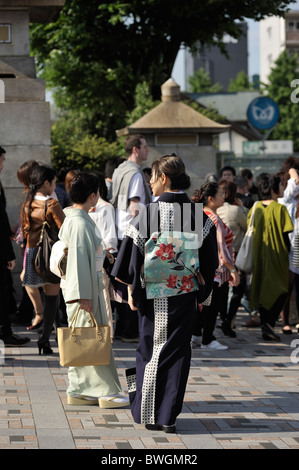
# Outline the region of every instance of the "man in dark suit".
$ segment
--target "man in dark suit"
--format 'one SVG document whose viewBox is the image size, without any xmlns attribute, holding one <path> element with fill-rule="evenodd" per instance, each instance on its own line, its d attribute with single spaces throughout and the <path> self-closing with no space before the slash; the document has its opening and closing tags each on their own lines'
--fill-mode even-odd
<svg viewBox="0 0 299 470">
<path fill-rule="evenodd" d="M 0 293 L 0 338 L 4 343 L 5 346 L 21 346 L 29 342 L 31 340 L 25 337 L 21 337 L 13 333 L 11 328 L 11 324 L 9 316 L 9 303 L 11 284 L 9 271 L 14 269 L 15 265 L 15 256 L 11 240 L 11 236 L 12 234 L 6 210 L 6 201 L 4 191 L 0 180 L 0 183 L 0 252 L 0 284 L 1 288 Z M 0 174 L 4 165 L 6 151 L 0 146 Z"/>
<path fill-rule="evenodd" d="M 237 186 L 237 198 L 239 198 L 243 204 L 243 206 L 249 210 L 253 205 L 254 201 L 252 196 L 249 192 L 249 186 L 247 178 L 241 176 L 237 176 L 235 182 Z"/>
</svg>

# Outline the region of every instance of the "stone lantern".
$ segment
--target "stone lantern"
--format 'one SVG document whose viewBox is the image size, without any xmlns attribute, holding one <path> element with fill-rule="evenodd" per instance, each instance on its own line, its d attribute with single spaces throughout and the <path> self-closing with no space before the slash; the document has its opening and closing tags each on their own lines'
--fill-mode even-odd
<svg viewBox="0 0 299 470">
<path fill-rule="evenodd" d="M 171 153 L 175 153 L 182 158 L 185 164 L 187 172 L 191 178 L 192 184 L 188 193 L 190 197 L 193 194 L 194 190 L 201 185 L 207 173 L 216 173 L 216 149 L 212 142 L 215 135 L 227 131 L 231 126 L 217 123 L 203 115 L 181 101 L 180 87 L 170 78 L 161 87 L 161 103 L 147 113 L 131 125 L 116 131 L 117 136 L 125 136 L 131 134 L 140 133 L 144 135 L 150 149 L 148 159 L 145 165 L 150 166 L 153 161 L 163 155 Z"/>
</svg>

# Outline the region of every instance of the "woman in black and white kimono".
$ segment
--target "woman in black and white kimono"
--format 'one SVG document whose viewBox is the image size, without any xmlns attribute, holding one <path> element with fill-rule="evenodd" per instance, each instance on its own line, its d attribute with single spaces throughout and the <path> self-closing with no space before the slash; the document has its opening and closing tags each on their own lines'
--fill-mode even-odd
<svg viewBox="0 0 299 470">
<path fill-rule="evenodd" d="M 185 167 L 182 159 L 173 154 L 162 157 L 153 163 L 152 170 L 151 186 L 154 196 L 160 196 L 157 201 L 144 207 L 128 227 L 112 273 L 115 278 L 128 285 L 128 297 L 131 308 L 138 311 L 140 340 L 136 353 L 136 368 L 126 371 L 131 410 L 135 422 L 145 424 L 146 429 L 157 429 L 176 433 L 175 420 L 181 411 L 190 368 L 191 352 L 191 339 L 197 313 L 198 305 L 207 300 L 211 293 L 215 271 L 218 266 L 218 256 L 215 226 L 204 213 L 201 205 L 192 203 L 184 191 L 190 187 L 190 178 L 185 172 Z"/>
</svg>

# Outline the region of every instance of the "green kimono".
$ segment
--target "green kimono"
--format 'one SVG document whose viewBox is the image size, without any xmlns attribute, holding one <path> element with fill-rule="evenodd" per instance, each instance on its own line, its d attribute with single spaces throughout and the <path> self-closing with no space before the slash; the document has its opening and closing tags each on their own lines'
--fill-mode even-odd
<svg viewBox="0 0 299 470">
<path fill-rule="evenodd" d="M 66 278 L 60 283 L 67 309 L 68 322 L 70 323 L 78 307 L 78 302 L 73 302 L 79 299 L 92 299 L 93 313 L 98 324 L 107 324 L 108 320 L 103 291 L 102 266 L 100 260 L 104 259 L 99 256 L 97 261 L 97 252 L 101 247 L 101 239 L 96 233 L 96 225 L 84 210 L 72 208 L 68 208 L 64 210 L 66 217 L 59 233 L 59 238 L 68 245 L 68 256 Z M 68 372 L 69 386 L 67 391 L 68 395 L 83 395 L 93 397 L 109 396 L 119 393 L 121 389 L 112 351 L 110 365 L 100 366 L 70 367 Z M 90 315 L 81 309 L 76 326 L 91 326 Z"/>
<path fill-rule="evenodd" d="M 293 231 L 293 225 L 291 219 L 285 206 L 273 200 L 268 206 L 264 206 L 261 202 L 257 203 L 255 211 L 254 222 L 253 255 L 254 256 L 252 278 L 250 289 L 250 308 L 257 309 L 261 306 L 268 310 L 270 310 L 276 300 L 283 294 L 288 292 L 288 283 L 289 255 L 287 246 L 284 238 L 287 233 Z M 248 216 L 248 222 L 251 214 L 251 209 Z"/>
</svg>

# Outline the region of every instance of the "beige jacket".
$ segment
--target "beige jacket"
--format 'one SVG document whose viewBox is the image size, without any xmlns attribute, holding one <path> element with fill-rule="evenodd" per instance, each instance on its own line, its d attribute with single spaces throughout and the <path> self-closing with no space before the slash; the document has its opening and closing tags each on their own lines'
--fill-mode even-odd
<svg viewBox="0 0 299 470">
<path fill-rule="evenodd" d="M 238 252 L 239 249 L 247 229 L 247 218 L 243 209 L 239 206 L 234 205 L 224 202 L 223 206 L 217 209 L 217 214 L 223 221 L 232 231 L 234 236 L 233 245 L 234 252 Z"/>
<path fill-rule="evenodd" d="M 25 210 L 21 209 L 21 226 L 24 238 L 26 239 L 28 247 L 35 247 L 38 243 L 44 219 L 45 209 L 45 201 L 36 199 L 34 199 L 31 206 L 31 212 L 29 218 L 28 204 L 25 203 Z M 58 201 L 49 197 L 48 202 L 47 211 L 47 215 L 46 219 L 50 227 L 59 230 L 64 220 L 65 216 L 63 211 Z"/>
</svg>

